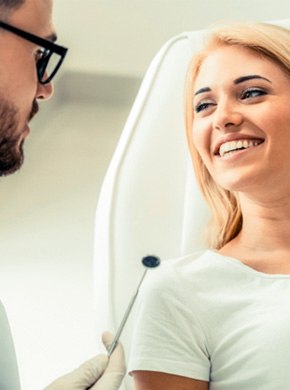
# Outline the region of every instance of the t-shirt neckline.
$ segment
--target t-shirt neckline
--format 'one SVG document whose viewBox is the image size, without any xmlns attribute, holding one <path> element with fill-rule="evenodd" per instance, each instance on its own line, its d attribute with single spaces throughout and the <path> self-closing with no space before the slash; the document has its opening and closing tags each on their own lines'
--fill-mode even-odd
<svg viewBox="0 0 290 390">
<path fill-rule="evenodd" d="M 212 256 L 216 256 L 219 260 L 224 261 L 230 262 L 232 265 L 237 266 L 241 268 L 245 271 L 256 275 L 264 278 L 277 279 L 282 279 L 282 278 L 286 279 L 290 279 L 290 274 L 274 274 L 266 273 L 256 270 L 253 268 L 243 263 L 240 259 L 230 256 L 223 255 L 217 252 L 217 251 L 213 249 L 209 249 L 205 252 L 207 252 Z"/>
</svg>

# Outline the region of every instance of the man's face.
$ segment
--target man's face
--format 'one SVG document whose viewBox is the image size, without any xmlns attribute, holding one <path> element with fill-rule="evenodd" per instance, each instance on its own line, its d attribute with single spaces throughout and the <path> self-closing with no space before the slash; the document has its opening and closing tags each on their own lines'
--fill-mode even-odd
<svg viewBox="0 0 290 390">
<path fill-rule="evenodd" d="M 29 133 L 29 122 L 38 110 L 37 99 L 46 99 L 50 97 L 53 91 L 50 83 L 43 85 L 38 82 L 36 67 L 36 59 L 40 48 L 36 45 L 4 29 L 0 29 L 0 52 L 2 53 L 0 61 L 0 175 L 6 175 L 14 172 L 19 169 L 23 161 L 23 144 L 24 140 Z M 46 39 L 49 39 L 54 33 L 51 20 L 52 14 L 52 0 L 26 0 L 24 5 L 12 12 L 9 17 L 5 21 L 10 24 Z"/>
</svg>

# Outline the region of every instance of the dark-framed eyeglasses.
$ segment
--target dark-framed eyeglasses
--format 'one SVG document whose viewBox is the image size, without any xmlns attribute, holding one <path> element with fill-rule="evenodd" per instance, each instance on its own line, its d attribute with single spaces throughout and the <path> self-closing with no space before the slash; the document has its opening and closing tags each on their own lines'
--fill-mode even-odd
<svg viewBox="0 0 290 390">
<path fill-rule="evenodd" d="M 66 47 L 60 46 L 46 39 L 40 37 L 1 21 L 0 22 L 0 27 L 10 32 L 19 36 L 28 41 L 40 46 L 39 57 L 36 61 L 37 72 L 39 83 L 44 84 L 49 83 L 55 75 L 59 69 L 63 61 L 68 50 Z"/>
</svg>

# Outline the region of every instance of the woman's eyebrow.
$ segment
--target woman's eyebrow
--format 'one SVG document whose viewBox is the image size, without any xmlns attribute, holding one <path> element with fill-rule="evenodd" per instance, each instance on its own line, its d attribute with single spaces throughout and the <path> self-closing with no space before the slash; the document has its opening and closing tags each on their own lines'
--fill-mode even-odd
<svg viewBox="0 0 290 390">
<path fill-rule="evenodd" d="M 270 83 L 272 83 L 270 80 L 262 76 L 253 74 L 254 75 L 250 75 L 242 76 L 238 78 L 233 81 L 234 84 L 239 84 L 249 80 L 256 79 L 262 79 Z M 206 92 L 210 92 L 212 90 L 208 87 L 203 87 L 195 92 L 194 95 L 195 96 L 202 93 Z"/>
<path fill-rule="evenodd" d="M 256 79 L 261 79 L 265 80 L 270 83 L 273 83 L 270 80 L 262 76 L 253 74 L 254 75 L 250 75 L 242 76 L 234 80 L 234 84 L 237 84 L 242 83 L 249 80 Z"/>
<path fill-rule="evenodd" d="M 208 87 L 203 87 L 205 88 L 202 88 L 198 90 L 194 93 L 194 97 L 195 96 L 202 93 L 211 91 L 212 90 Z"/>
</svg>

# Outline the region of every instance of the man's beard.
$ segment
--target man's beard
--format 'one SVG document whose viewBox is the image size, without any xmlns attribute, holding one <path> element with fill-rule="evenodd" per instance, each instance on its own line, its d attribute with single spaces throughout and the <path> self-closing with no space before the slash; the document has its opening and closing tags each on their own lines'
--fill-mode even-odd
<svg viewBox="0 0 290 390">
<path fill-rule="evenodd" d="M 19 113 L 16 107 L 11 103 L 4 99 L 0 99 L 0 176 L 4 176 L 13 173 L 19 169 L 22 165 L 24 159 L 24 155 L 23 148 L 24 138 L 19 144 L 19 139 L 21 135 L 17 129 L 19 125 Z M 29 117 L 27 118 L 27 122 L 37 113 L 38 109 L 38 105 L 36 101 L 33 101 L 32 108 Z"/>
</svg>

